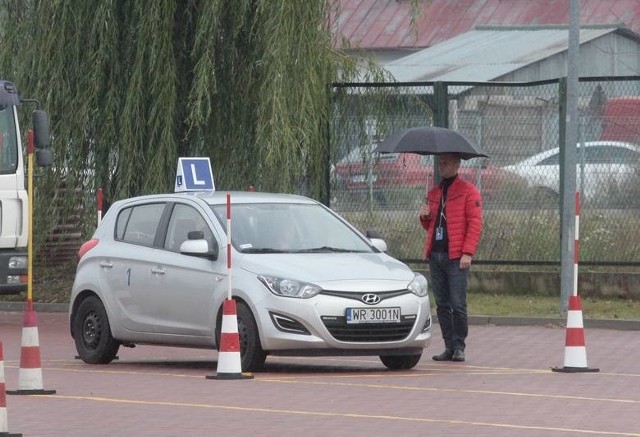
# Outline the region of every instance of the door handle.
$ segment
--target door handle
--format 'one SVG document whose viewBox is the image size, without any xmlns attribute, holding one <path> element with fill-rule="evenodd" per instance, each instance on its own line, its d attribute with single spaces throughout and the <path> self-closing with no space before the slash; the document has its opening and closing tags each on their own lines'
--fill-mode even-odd
<svg viewBox="0 0 640 437">
<path fill-rule="evenodd" d="M 113 266 L 112 262 L 108 261 L 100 261 L 99 265 L 102 267 L 107 268 L 112 268 Z"/>
<path fill-rule="evenodd" d="M 156 274 L 161 275 L 165 274 L 165 270 L 163 268 L 159 267 L 152 267 L 151 270 L 152 274 Z"/>
</svg>

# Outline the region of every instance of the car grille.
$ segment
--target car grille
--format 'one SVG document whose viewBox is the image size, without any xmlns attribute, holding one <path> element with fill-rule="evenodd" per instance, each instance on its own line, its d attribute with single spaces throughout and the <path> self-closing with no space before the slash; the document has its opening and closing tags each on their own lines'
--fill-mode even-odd
<svg viewBox="0 0 640 437">
<path fill-rule="evenodd" d="M 402 316 L 400 323 L 347 324 L 345 317 L 323 316 L 322 320 L 325 326 L 336 340 L 348 342 L 386 342 L 402 340 L 408 336 L 412 329 L 416 318 L 414 314 L 410 316 Z"/>
<path fill-rule="evenodd" d="M 327 295 L 349 299 L 357 300 L 362 302 L 362 297 L 367 294 L 375 294 L 379 296 L 381 301 L 391 298 L 406 294 L 411 293 L 408 289 L 399 290 L 382 292 L 362 292 L 342 291 L 324 290 L 321 292 L 323 295 Z"/>
</svg>

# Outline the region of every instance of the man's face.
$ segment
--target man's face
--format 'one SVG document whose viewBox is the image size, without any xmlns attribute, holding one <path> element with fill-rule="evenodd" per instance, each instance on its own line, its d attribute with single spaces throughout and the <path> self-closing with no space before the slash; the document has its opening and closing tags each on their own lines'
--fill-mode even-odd
<svg viewBox="0 0 640 437">
<path fill-rule="evenodd" d="M 453 154 L 448 154 L 447 153 L 439 155 L 438 166 L 440 173 L 443 178 L 448 178 L 452 177 L 457 174 L 460 166 L 460 158 Z"/>
</svg>

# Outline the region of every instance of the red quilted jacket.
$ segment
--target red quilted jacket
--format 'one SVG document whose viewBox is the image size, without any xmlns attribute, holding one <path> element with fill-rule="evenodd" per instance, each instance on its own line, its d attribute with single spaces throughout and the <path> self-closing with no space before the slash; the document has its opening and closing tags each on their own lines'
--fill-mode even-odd
<svg viewBox="0 0 640 437">
<path fill-rule="evenodd" d="M 446 224 L 449 242 L 449 259 L 459 259 L 464 253 L 471 256 L 475 255 L 480 238 L 483 224 L 482 219 L 482 201 L 480 193 L 474 185 L 457 176 L 448 189 L 445 207 Z M 442 186 L 438 185 L 427 192 L 427 197 L 432 220 L 420 218 L 421 225 L 427 231 L 424 254 L 424 260 L 429 259 L 432 247 L 434 229 L 442 194 Z"/>
</svg>

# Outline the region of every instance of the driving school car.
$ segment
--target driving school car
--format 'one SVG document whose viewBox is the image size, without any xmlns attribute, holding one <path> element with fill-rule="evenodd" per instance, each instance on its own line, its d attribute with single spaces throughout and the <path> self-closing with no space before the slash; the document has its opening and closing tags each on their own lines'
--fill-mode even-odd
<svg viewBox="0 0 640 437">
<path fill-rule="evenodd" d="M 217 192 L 192 192 L 138 197 L 114 202 L 90 239 L 81 248 L 69 306 L 70 329 L 80 358 L 88 363 L 108 363 L 114 359 L 121 345 L 150 344 L 187 347 L 216 348 L 219 344 L 223 304 L 230 290 L 236 302 L 242 371 L 260 369 L 269 355 L 377 355 L 389 369 L 408 369 L 415 366 L 431 339 L 431 316 L 427 279 L 387 254 L 384 241 L 366 237 L 341 217 L 320 203 L 302 196 L 253 192 L 230 192 L 230 219 L 227 215 L 226 193 Z M 231 229 L 231 245 L 228 253 L 226 231 L 227 219 Z M 232 256 L 228 267 L 227 253 Z"/>
</svg>

